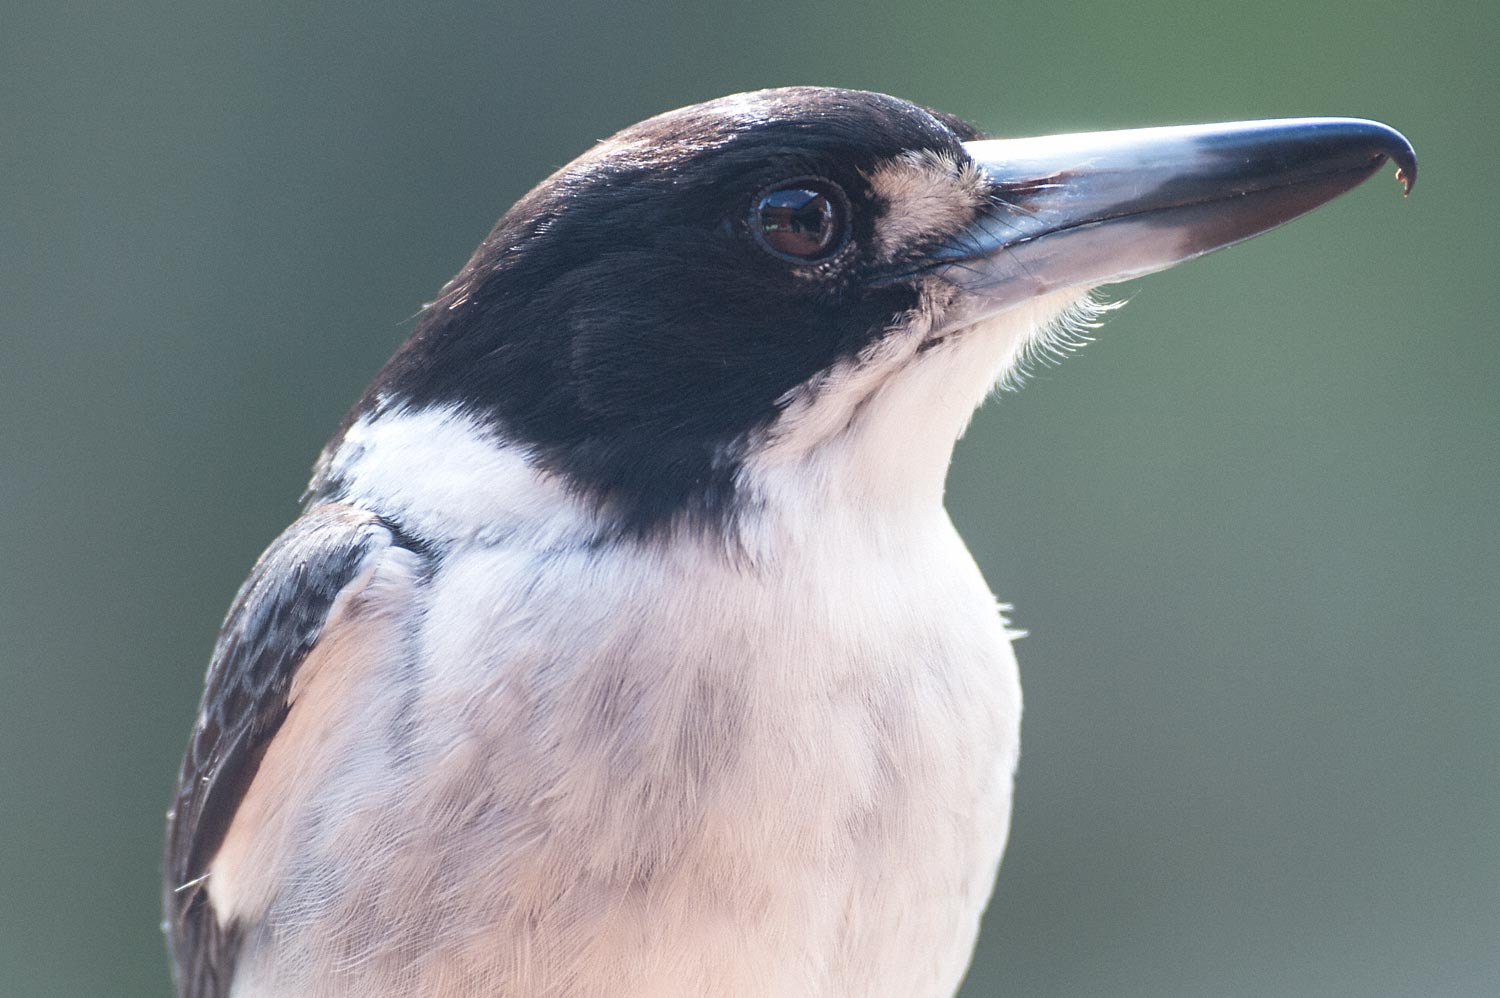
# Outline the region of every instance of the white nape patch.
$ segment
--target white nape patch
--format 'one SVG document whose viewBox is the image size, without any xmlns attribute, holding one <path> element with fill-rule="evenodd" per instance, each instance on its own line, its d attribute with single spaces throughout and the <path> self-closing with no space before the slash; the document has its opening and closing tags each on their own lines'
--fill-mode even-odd
<svg viewBox="0 0 1500 998">
<path fill-rule="evenodd" d="M 926 292 L 924 304 L 906 327 L 890 332 L 864 353 L 840 364 L 787 396 L 782 413 L 759 445 L 753 445 L 740 482 L 770 506 L 785 504 L 794 496 L 817 496 L 832 504 L 850 504 L 865 510 L 928 506 L 940 502 L 952 450 L 977 408 L 995 387 L 1015 385 L 1032 356 L 1047 356 L 1070 348 L 1108 306 L 1094 304 L 1084 291 L 1068 291 L 1038 298 L 966 328 L 933 334 L 934 318 L 941 316 L 945 285 L 935 281 Z"/>
<path fill-rule="evenodd" d="M 979 167 L 971 161 L 960 162 L 955 156 L 931 151 L 907 152 L 882 163 L 866 176 L 873 192 L 883 203 L 885 209 L 875 227 L 876 252 L 884 259 L 889 259 L 902 250 L 936 236 L 955 233 L 971 222 L 985 202 L 985 180 Z"/>
<path fill-rule="evenodd" d="M 576 542 L 593 534 L 598 525 L 594 514 L 554 475 L 534 467 L 521 447 L 507 442 L 455 406 L 420 409 L 389 409 L 360 417 L 329 457 L 321 476 L 342 480 L 347 500 L 398 522 L 404 530 L 429 540 L 490 542 L 511 541 L 525 547 L 552 547 Z"/>
</svg>

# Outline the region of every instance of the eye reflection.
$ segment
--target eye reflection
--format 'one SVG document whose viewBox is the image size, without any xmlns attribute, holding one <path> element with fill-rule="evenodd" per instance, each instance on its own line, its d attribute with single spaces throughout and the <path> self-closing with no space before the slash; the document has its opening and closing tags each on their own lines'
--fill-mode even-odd
<svg viewBox="0 0 1500 998">
<path fill-rule="evenodd" d="M 822 180 L 801 180 L 763 194 L 753 211 L 752 226 L 763 245 L 778 254 L 799 259 L 813 259 L 827 254 L 841 243 L 847 223 L 844 197 L 836 186 Z"/>
</svg>

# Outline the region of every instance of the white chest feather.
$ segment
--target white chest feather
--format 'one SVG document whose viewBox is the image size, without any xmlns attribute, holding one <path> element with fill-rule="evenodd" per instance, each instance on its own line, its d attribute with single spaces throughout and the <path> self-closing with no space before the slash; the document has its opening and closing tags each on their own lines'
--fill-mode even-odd
<svg viewBox="0 0 1500 998">
<path fill-rule="evenodd" d="M 388 669 L 390 717 L 372 720 L 336 793 L 340 815 L 271 913 L 282 939 L 257 991 L 248 972 L 244 994 L 317 994 L 578 996 L 942 996 L 958 984 L 1005 839 L 1021 706 L 1014 664 L 997 610 L 946 521 L 939 517 L 900 536 L 820 536 L 770 569 L 706 556 L 649 560 L 606 554 L 533 555 L 480 547 L 455 558 L 428 590 L 415 671 Z M 342 975 L 338 990 L 311 986 L 334 953 L 387 953 Z M 405 759 L 392 759 L 392 726 L 406 733 Z M 328 877 L 341 885 L 330 905 Z"/>
<path fill-rule="evenodd" d="M 445 545 L 440 571 L 410 588 L 402 644 L 360 675 L 361 723 L 328 735 L 318 777 L 285 848 L 262 848 L 256 871 L 277 890 L 224 913 L 249 925 L 234 996 L 505 998 L 944 998 L 959 985 L 1006 837 L 1019 732 L 1020 690 L 1008 634 L 995 602 L 940 505 L 947 448 L 997 370 L 936 349 L 915 379 L 871 389 L 855 376 L 793 406 L 745 479 L 755 497 L 733 546 L 701 536 L 637 543 L 586 544 L 588 514 L 548 478 L 450 412 L 411 413 L 353 429 L 332 466 L 354 485 L 350 495 Z M 227 904 L 237 871 L 219 871 Z M 922 382 L 949 377 L 950 396 Z"/>
</svg>

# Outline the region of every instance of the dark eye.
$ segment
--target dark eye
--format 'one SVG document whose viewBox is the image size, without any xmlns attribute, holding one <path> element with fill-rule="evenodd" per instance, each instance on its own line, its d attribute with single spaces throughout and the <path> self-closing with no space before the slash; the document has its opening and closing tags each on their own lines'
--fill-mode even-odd
<svg viewBox="0 0 1500 998">
<path fill-rule="evenodd" d="M 811 260 L 828 255 L 843 244 L 847 228 L 848 214 L 847 200 L 839 186 L 820 179 L 800 179 L 761 194 L 752 212 L 751 227 L 765 247 L 778 254 L 802 260 Z"/>
</svg>

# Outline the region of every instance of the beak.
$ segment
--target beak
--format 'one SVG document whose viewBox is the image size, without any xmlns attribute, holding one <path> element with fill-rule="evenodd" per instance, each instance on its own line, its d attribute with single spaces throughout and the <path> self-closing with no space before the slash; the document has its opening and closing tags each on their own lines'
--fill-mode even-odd
<svg viewBox="0 0 1500 998">
<path fill-rule="evenodd" d="M 1338 118 L 1306 118 L 1116 131 L 965 143 L 965 149 L 989 181 L 991 203 L 972 224 L 929 256 L 929 267 L 963 290 L 956 324 L 968 324 L 1050 292 L 1097 287 L 1152 273 L 1260 234 L 1311 210 L 1358 185 L 1390 159 L 1398 168 L 1396 175 L 1409 193 L 1417 170 L 1411 144 L 1396 130 L 1374 121 Z"/>
</svg>

